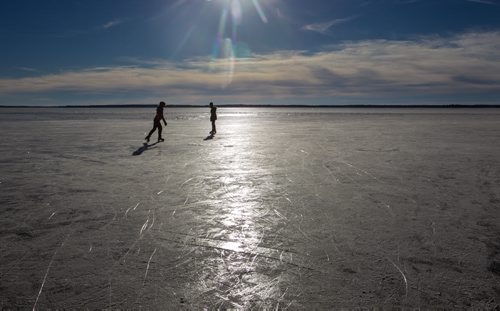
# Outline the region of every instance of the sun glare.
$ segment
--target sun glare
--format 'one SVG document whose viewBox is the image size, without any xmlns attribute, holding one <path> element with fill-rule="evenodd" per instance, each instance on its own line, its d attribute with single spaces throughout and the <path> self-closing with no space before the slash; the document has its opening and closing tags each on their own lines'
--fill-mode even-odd
<svg viewBox="0 0 500 311">
<path fill-rule="evenodd" d="M 233 19 L 241 21 L 242 14 L 243 10 L 249 9 L 250 2 L 254 8 L 257 12 L 262 22 L 267 23 L 268 20 L 259 0 L 218 0 L 225 8 L 230 8 Z M 208 0 L 206 1 L 210 2 L 213 0 Z"/>
<path fill-rule="evenodd" d="M 268 20 L 259 0 L 221 0 L 217 1 L 222 7 L 216 36 L 212 51 L 212 55 L 213 69 L 218 72 L 222 72 L 221 88 L 225 88 L 231 84 L 233 80 L 236 62 L 236 58 L 245 55 L 249 54 L 247 49 L 239 49 L 238 47 L 243 45 L 238 37 L 238 27 L 242 24 L 245 12 L 252 9 L 256 11 L 262 23 L 267 23 Z"/>
</svg>

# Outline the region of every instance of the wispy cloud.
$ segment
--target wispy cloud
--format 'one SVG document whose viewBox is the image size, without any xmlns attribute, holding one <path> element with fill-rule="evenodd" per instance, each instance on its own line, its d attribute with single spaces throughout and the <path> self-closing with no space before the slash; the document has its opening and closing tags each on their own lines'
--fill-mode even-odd
<svg viewBox="0 0 500 311">
<path fill-rule="evenodd" d="M 321 23 L 316 23 L 304 25 L 302 28 L 303 30 L 317 32 L 322 34 L 326 34 L 330 28 L 337 25 L 348 22 L 356 18 L 358 16 L 352 16 L 350 17 L 343 18 L 339 19 L 336 19 Z"/>
<path fill-rule="evenodd" d="M 87 35 L 90 34 L 107 30 L 122 24 L 126 22 L 125 21 L 121 19 L 115 19 L 107 22 L 103 24 L 95 26 L 91 28 L 87 29 L 66 29 L 64 30 L 60 33 L 54 34 L 52 35 L 53 37 L 64 38 L 74 37 L 83 35 Z"/>
<path fill-rule="evenodd" d="M 42 94 L 50 92 L 82 92 L 100 94 L 114 94 L 122 92 L 143 93 L 174 98 L 181 102 L 219 97 L 234 100 L 245 100 L 343 96 L 353 98 L 383 96 L 437 96 L 449 94 L 475 94 L 494 93 L 500 100 L 500 53 L 500 32 L 484 32 L 480 33 L 468 33 L 451 37 L 429 37 L 411 41 L 372 40 L 346 43 L 314 54 L 297 51 L 285 51 L 236 60 L 231 84 L 225 88 L 221 87 L 231 73 L 228 69 L 233 68 L 226 59 L 212 60 L 208 58 L 189 59 L 181 63 L 158 61 L 130 66 L 95 68 L 22 78 L 10 78 L 0 79 L 0 94 Z"/>
<path fill-rule="evenodd" d="M 34 68 L 28 67 L 17 67 L 18 70 L 26 72 L 38 72 L 38 70 Z"/>
<path fill-rule="evenodd" d="M 498 3 L 492 0 L 467 0 L 465 1 L 472 2 L 483 4 L 490 5 L 494 5 L 498 4 Z"/>
<path fill-rule="evenodd" d="M 396 3 L 403 4 L 411 4 L 423 1 L 421 0 L 397 0 Z"/>
<path fill-rule="evenodd" d="M 123 23 L 123 21 L 119 19 L 115 19 L 113 20 L 112 20 L 104 24 L 103 24 L 101 28 L 104 29 L 108 29 L 114 27 Z"/>
</svg>

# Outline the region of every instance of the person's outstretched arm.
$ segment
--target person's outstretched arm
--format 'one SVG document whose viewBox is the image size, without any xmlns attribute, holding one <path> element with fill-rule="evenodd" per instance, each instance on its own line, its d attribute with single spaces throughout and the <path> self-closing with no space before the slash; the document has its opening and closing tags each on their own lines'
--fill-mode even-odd
<svg viewBox="0 0 500 311">
<path fill-rule="evenodd" d="M 167 126 L 167 123 L 163 115 L 162 114 L 162 119 L 164 123 L 165 126 Z"/>
</svg>

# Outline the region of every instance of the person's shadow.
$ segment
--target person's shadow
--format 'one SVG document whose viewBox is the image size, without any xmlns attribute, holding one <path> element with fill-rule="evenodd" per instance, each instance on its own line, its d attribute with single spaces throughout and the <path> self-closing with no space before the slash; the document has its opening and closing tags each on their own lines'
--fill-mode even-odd
<svg viewBox="0 0 500 311">
<path fill-rule="evenodd" d="M 155 147 L 151 148 L 150 147 L 154 146 L 159 143 L 157 142 L 151 144 L 145 143 L 143 143 L 143 146 L 142 146 L 133 152 L 132 155 L 135 156 L 141 155 L 142 153 L 149 149 L 153 149 Z"/>
</svg>

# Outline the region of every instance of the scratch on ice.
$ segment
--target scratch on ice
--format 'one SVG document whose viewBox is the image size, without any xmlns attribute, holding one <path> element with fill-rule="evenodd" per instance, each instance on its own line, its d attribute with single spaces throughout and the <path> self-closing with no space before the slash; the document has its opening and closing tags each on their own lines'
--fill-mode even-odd
<svg viewBox="0 0 500 311">
<path fill-rule="evenodd" d="M 405 283 L 405 296 L 409 295 L 408 294 L 408 284 L 407 279 L 405 275 L 401 269 L 391 260 L 388 258 L 386 259 L 399 271 L 402 276 Z"/>
<path fill-rule="evenodd" d="M 145 273 L 143 282 L 143 286 L 144 286 L 147 276 L 150 266 L 150 263 L 153 257 L 157 250 L 157 248 L 155 248 L 148 261 Z"/>
<path fill-rule="evenodd" d="M 139 202 L 132 208 L 133 207 L 129 207 L 126 211 L 124 215 L 124 219 L 125 217 L 126 219 L 128 214 L 131 209 L 135 211 L 137 207 L 142 203 L 140 202 Z"/>
<path fill-rule="evenodd" d="M 149 210 L 147 219 L 143 225 L 140 231 L 139 236 L 142 236 L 143 232 L 147 229 L 149 222 L 149 218 L 151 210 Z"/>
<path fill-rule="evenodd" d="M 44 277 L 37 296 L 35 302 L 33 306 L 33 310 L 35 310 L 39 299 L 43 290 L 44 286 L 46 282 L 47 277 L 49 274 L 51 267 L 58 252 L 64 245 L 65 242 L 68 236 L 66 236 L 66 238 L 62 241 L 60 245 L 54 252 L 46 270 Z"/>
</svg>

